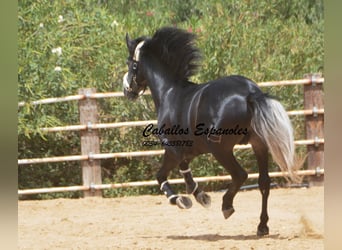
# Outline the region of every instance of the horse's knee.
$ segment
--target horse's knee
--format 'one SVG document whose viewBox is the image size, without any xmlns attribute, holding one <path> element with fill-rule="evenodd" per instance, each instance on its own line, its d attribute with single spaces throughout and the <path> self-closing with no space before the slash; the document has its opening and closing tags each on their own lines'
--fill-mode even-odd
<svg viewBox="0 0 342 250">
<path fill-rule="evenodd" d="M 167 181 L 167 175 L 161 170 L 159 170 L 156 175 L 156 178 L 160 186 L 166 179 Z"/>
</svg>

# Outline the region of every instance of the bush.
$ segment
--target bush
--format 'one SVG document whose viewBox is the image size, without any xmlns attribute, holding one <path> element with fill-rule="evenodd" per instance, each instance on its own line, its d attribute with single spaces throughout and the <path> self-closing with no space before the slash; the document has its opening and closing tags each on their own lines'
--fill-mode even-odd
<svg viewBox="0 0 342 250">
<path fill-rule="evenodd" d="M 39 128 L 46 127 L 79 124 L 77 103 L 73 102 L 33 106 L 28 103 L 33 100 L 77 94 L 78 88 L 95 87 L 97 92 L 122 91 L 122 77 L 126 70 L 127 51 L 124 38 L 127 31 L 133 37 L 144 35 L 152 35 L 156 29 L 166 25 L 175 25 L 195 33 L 198 37 L 198 45 L 203 54 L 202 69 L 192 80 L 200 83 L 226 75 L 233 74 L 244 75 L 256 81 L 295 79 L 302 78 L 305 73 L 323 72 L 323 1 L 308 0 L 290 1 L 223 1 L 177 1 L 139 1 L 135 0 L 119 1 L 50 1 L 46 0 L 30 1 L 19 1 L 18 22 L 19 35 L 18 68 L 18 100 L 27 102 L 25 106 L 18 109 L 18 158 L 31 158 L 63 155 L 80 154 L 79 133 L 43 133 Z M 19 166 L 19 189 L 40 187 L 81 185 L 79 162 L 66 162 L 61 164 L 46 164 L 27 166 Z M 146 158 L 120 159 L 102 161 L 104 182 L 118 182 L 154 179 L 155 174 L 160 165 L 160 156 Z M 101 122 L 111 122 L 156 119 L 153 103 L 150 96 L 145 96 L 133 104 L 122 98 L 99 100 Z M 140 150 L 142 145 L 135 139 L 141 135 L 141 128 L 101 130 L 101 152 L 115 152 Z M 302 87 L 272 87 L 264 90 L 278 97 L 287 109 L 303 109 Z M 196 176 L 227 174 L 210 155 L 204 155 L 194 160 L 192 167 Z M 242 166 L 247 166 L 250 172 L 256 171 L 254 156 L 248 151 L 237 151 L 236 155 Z M 109 190 L 105 192 L 106 196 L 157 192 L 158 188 L 141 188 L 126 190 Z M 297 139 L 304 138 L 303 118 L 293 118 Z M 80 193 L 69 194 L 33 195 L 28 198 L 71 197 L 78 197 Z M 214 189 L 221 188 L 220 184 L 210 184 L 207 188 Z M 179 177 L 176 172 L 172 175 Z"/>
</svg>

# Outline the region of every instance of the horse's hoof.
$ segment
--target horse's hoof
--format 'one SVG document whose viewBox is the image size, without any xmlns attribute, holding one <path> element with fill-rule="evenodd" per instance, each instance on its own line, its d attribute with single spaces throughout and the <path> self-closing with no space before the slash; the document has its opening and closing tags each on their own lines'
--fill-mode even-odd
<svg viewBox="0 0 342 250">
<path fill-rule="evenodd" d="M 235 211 L 233 207 L 223 210 L 222 211 L 225 219 L 228 219 Z"/>
<path fill-rule="evenodd" d="M 178 196 L 176 200 L 176 203 L 179 208 L 184 209 L 188 209 L 192 207 L 192 202 L 190 198 L 183 196 Z"/>
<path fill-rule="evenodd" d="M 269 234 L 269 229 L 266 225 L 265 227 L 258 227 L 257 234 L 257 236 L 264 236 Z"/>
<path fill-rule="evenodd" d="M 211 203 L 211 197 L 208 195 L 203 191 L 199 192 L 196 196 L 197 203 L 198 201 L 203 207 L 208 208 L 210 207 Z"/>
</svg>

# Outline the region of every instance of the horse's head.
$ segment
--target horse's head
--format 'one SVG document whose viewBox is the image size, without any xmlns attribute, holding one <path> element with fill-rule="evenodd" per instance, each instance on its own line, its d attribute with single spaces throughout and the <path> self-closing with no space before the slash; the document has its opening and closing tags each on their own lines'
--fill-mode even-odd
<svg viewBox="0 0 342 250">
<path fill-rule="evenodd" d="M 135 99 L 144 93 L 147 86 L 147 82 L 142 73 L 140 62 L 140 54 L 141 50 L 146 40 L 142 37 L 131 41 L 127 33 L 126 35 L 126 42 L 129 53 L 128 60 L 127 58 L 128 71 L 123 78 L 123 84 L 124 92 L 125 96 L 131 99 Z"/>
</svg>

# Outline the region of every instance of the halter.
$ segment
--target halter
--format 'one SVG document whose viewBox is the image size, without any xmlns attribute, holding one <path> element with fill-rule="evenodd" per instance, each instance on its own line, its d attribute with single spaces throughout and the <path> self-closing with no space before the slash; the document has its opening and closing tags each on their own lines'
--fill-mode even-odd
<svg viewBox="0 0 342 250">
<path fill-rule="evenodd" d="M 132 74 L 132 80 L 130 84 L 128 81 L 128 72 L 124 75 L 123 79 L 123 83 L 125 90 L 129 92 L 133 92 L 132 85 L 131 87 L 132 82 L 137 86 L 139 85 L 136 81 L 138 70 L 138 65 L 140 58 L 140 51 L 142 46 L 144 45 L 145 41 L 142 41 L 136 46 L 133 57 Z M 138 93 L 138 96 L 142 95 L 144 92 L 146 88 L 146 87 Z"/>
</svg>

